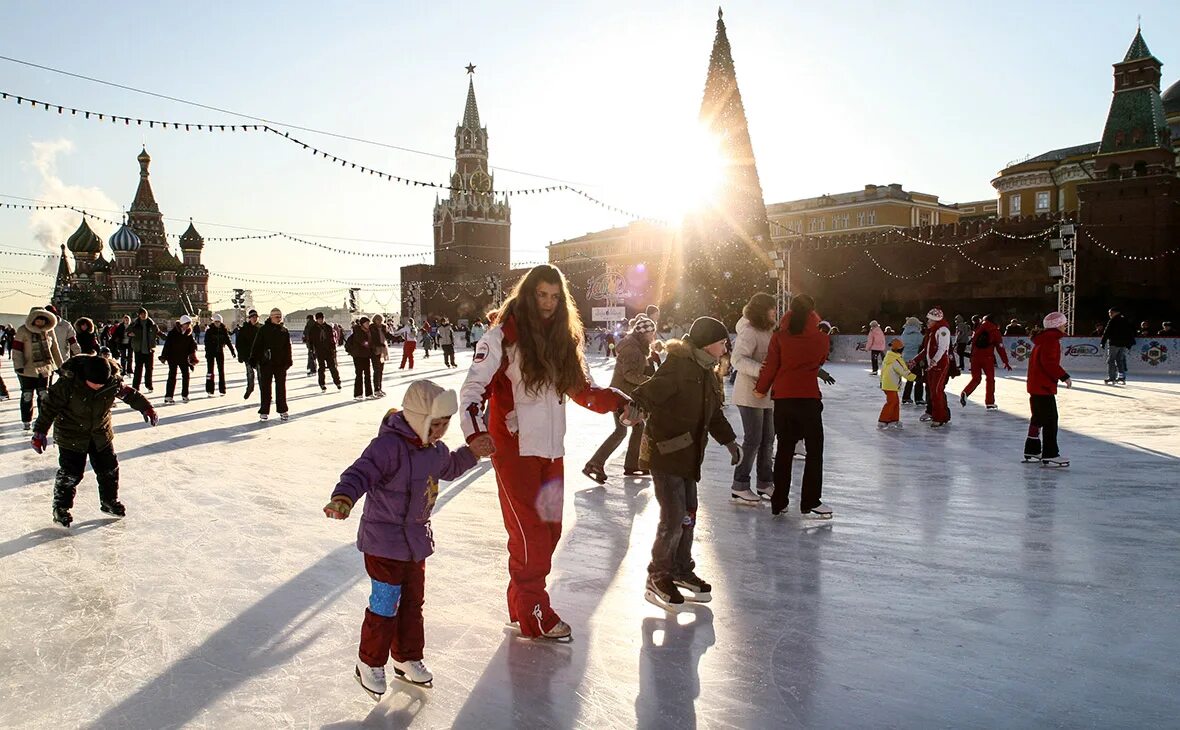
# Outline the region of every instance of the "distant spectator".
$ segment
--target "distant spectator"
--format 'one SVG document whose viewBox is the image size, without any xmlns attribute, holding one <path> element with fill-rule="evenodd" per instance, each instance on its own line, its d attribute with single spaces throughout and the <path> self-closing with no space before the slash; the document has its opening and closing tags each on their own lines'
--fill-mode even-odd
<svg viewBox="0 0 1180 730">
<path fill-rule="evenodd" d="M 1005 328 L 1004 332 L 1004 336 L 1027 336 L 1028 334 L 1027 329 L 1017 319 L 1013 318 Z"/>
<path fill-rule="evenodd" d="M 1149 321 L 1142 321 L 1139 326 L 1139 329 L 1137 333 L 1138 337 L 1144 338 L 1152 336 L 1152 331 L 1151 326 Z"/>
<path fill-rule="evenodd" d="M 1120 308 L 1111 307 L 1108 312 L 1110 318 L 1105 328 L 1101 341 L 1102 346 L 1107 349 L 1108 377 L 1103 381 L 1108 384 L 1126 383 L 1127 364 L 1126 351 L 1135 344 L 1135 329 L 1129 320 L 1121 314 Z"/>
<path fill-rule="evenodd" d="M 1172 321 L 1164 321 L 1162 324 L 1162 328 L 1157 332 L 1157 336 L 1172 337 L 1180 336 L 1180 332 L 1174 329 Z"/>
</svg>

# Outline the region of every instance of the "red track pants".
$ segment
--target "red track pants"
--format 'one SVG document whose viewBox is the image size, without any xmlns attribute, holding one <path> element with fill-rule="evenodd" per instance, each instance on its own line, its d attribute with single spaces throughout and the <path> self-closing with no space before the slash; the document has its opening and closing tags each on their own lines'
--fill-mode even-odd
<svg viewBox="0 0 1180 730">
<path fill-rule="evenodd" d="M 928 401 L 930 405 L 932 421 L 936 423 L 950 422 L 950 414 L 947 404 L 945 389 L 949 373 L 949 359 L 937 367 L 932 367 L 927 371 Z"/>
<path fill-rule="evenodd" d="M 980 383 L 981 379 L 986 378 L 985 393 L 985 405 L 993 405 L 995 401 L 995 354 L 991 348 L 987 348 L 985 352 L 973 352 L 971 356 L 971 380 L 963 391 L 963 395 L 970 396 Z"/>
<path fill-rule="evenodd" d="M 364 559 L 367 572 L 373 580 L 400 587 L 400 598 L 393 616 L 381 616 L 366 608 L 361 633 L 359 659 L 370 667 L 384 667 L 390 655 L 398 663 L 423 659 L 424 639 L 423 609 L 424 597 L 425 561 L 413 562 L 396 560 L 365 554 Z"/>
<path fill-rule="evenodd" d="M 403 356 L 399 369 L 405 369 L 408 361 L 409 369 L 413 369 L 414 365 L 414 352 L 417 345 L 417 341 L 406 341 L 403 346 Z"/>
<path fill-rule="evenodd" d="M 515 443 L 508 445 L 497 443 L 497 452 L 492 458 L 504 522 L 508 534 L 509 572 L 507 599 L 510 622 L 518 622 L 523 636 L 535 637 L 553 628 L 560 619 L 551 607 L 546 588 L 546 579 L 551 569 L 552 556 L 561 537 L 562 521 L 564 466 L 562 459 L 551 460 L 539 457 L 521 456 L 515 452 Z"/>
</svg>

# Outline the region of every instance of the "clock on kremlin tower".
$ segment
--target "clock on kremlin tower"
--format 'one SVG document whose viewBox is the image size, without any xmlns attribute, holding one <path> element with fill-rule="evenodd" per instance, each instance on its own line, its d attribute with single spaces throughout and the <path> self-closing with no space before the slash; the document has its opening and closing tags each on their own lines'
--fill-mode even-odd
<svg viewBox="0 0 1180 730">
<path fill-rule="evenodd" d="M 473 81 L 475 66 L 468 64 L 469 83 L 462 121 L 455 129 L 455 165 L 449 181 L 448 198 L 436 200 L 433 213 L 434 263 L 401 267 L 402 316 L 420 320 L 424 317 L 448 316 L 453 319 L 481 317 L 492 304 L 493 293 L 483 284 L 490 274 L 506 279 L 510 265 L 510 234 L 511 214 L 507 196 L 495 193 L 494 177 L 488 166 L 488 128 L 481 126 Z"/>
</svg>

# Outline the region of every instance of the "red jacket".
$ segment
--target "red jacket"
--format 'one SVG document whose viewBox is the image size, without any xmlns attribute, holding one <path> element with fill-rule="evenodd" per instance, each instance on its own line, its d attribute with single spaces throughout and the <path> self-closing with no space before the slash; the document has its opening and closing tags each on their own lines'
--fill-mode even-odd
<svg viewBox="0 0 1180 730">
<path fill-rule="evenodd" d="M 1032 338 L 1034 346 L 1030 355 L 1027 382 L 1027 392 L 1032 395 L 1055 395 L 1057 391 L 1057 383 L 1070 377 L 1060 364 L 1061 352 L 1060 341 L 1064 334 L 1058 329 L 1049 329 L 1039 333 Z"/>
<path fill-rule="evenodd" d="M 829 336 L 818 329 L 820 316 L 812 311 L 800 334 L 791 334 L 788 329 L 789 313 L 781 321 L 778 329 L 771 338 L 768 354 L 761 368 L 755 389 L 759 393 L 771 392 L 774 399 L 795 398 L 821 398 L 818 382 L 818 370 L 829 356 Z"/>
<path fill-rule="evenodd" d="M 973 359 L 978 354 L 981 359 L 994 361 L 996 348 L 1005 367 L 1010 366 L 1007 354 L 999 328 L 994 322 L 984 321 L 974 332 L 972 336 L 972 355 Z M 987 333 L 987 346 L 979 346 L 980 335 L 985 332 Z"/>
</svg>

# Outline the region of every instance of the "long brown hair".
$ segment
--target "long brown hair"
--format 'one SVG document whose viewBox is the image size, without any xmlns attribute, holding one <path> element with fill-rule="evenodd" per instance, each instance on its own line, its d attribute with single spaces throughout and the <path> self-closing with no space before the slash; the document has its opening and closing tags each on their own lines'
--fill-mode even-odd
<svg viewBox="0 0 1180 730">
<path fill-rule="evenodd" d="M 547 263 L 533 267 L 517 284 L 509 297 L 496 313 L 496 321 L 503 324 L 510 315 L 514 319 L 518 335 L 518 352 L 523 383 L 527 391 L 535 394 L 551 384 L 558 393 L 570 394 L 581 390 L 587 383 L 586 366 L 582 350 L 584 331 L 582 321 L 570 294 L 568 282 L 561 270 Z M 542 282 L 560 287 L 560 302 L 552 320 L 548 322 L 543 320 L 536 306 L 536 289 Z"/>
<path fill-rule="evenodd" d="M 767 312 L 776 307 L 776 302 L 773 296 L 763 292 L 759 292 L 753 295 L 743 309 L 743 315 L 755 329 L 762 331 L 769 331 L 774 325 L 772 319 L 767 316 Z"/>
<path fill-rule="evenodd" d="M 793 297 L 789 306 L 789 312 L 788 331 L 792 334 L 800 334 L 803 330 L 806 323 L 811 313 L 814 311 L 815 305 L 814 299 L 810 296 L 805 294 L 798 294 Z"/>
</svg>

